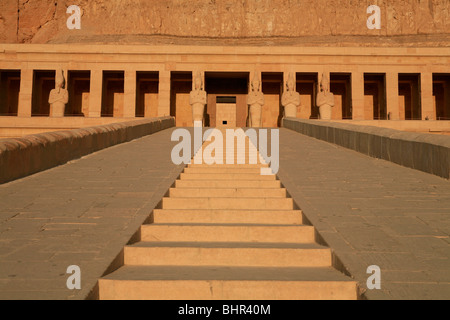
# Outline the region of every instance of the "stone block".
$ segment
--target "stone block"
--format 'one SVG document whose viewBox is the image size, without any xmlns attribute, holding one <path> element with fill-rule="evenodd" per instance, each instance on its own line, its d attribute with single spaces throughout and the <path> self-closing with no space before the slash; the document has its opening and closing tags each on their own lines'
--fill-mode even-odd
<svg viewBox="0 0 450 320">
<path fill-rule="evenodd" d="M 333 127 L 329 127 L 327 133 L 327 139 L 326 141 L 330 143 L 335 143 L 335 128 Z"/>
<path fill-rule="evenodd" d="M 327 137 L 327 131 L 328 127 L 324 126 L 319 126 L 318 128 L 318 132 L 317 137 L 318 139 L 326 141 Z"/>
<path fill-rule="evenodd" d="M 370 135 L 364 132 L 355 132 L 355 141 L 356 151 L 357 151 L 364 154 L 369 154 L 369 151 L 372 147 L 373 146 L 369 143 L 369 139 L 374 137 L 372 136 L 374 135 Z"/>
<path fill-rule="evenodd" d="M 415 142 L 413 148 L 413 157 L 414 161 L 413 168 L 419 170 L 430 173 L 434 172 L 433 167 L 433 159 L 436 155 L 435 152 L 438 151 L 434 149 L 438 147 L 428 143 L 420 142 Z"/>
<path fill-rule="evenodd" d="M 450 180 L 450 148 L 439 146 L 433 145 L 431 149 L 432 149 L 431 154 L 432 154 L 431 161 L 431 166 L 432 170 L 430 173 Z"/>
<path fill-rule="evenodd" d="M 345 147 L 349 149 L 356 150 L 356 145 L 355 132 L 350 130 L 344 130 L 345 143 Z"/>
<path fill-rule="evenodd" d="M 341 146 L 346 148 L 355 150 L 356 149 L 355 144 L 355 136 L 354 132 L 344 129 L 339 128 L 335 130 L 336 137 L 336 141 L 334 142 L 340 146 Z"/>
</svg>

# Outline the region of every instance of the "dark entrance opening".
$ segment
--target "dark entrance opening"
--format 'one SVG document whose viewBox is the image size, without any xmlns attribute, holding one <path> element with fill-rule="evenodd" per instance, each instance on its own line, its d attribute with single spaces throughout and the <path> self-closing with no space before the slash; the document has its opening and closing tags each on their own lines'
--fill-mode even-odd
<svg viewBox="0 0 450 320">
<path fill-rule="evenodd" d="M 32 103 L 32 116 L 49 116 L 50 110 L 50 106 L 48 102 L 49 96 L 51 90 L 55 89 L 55 70 L 35 70 L 33 74 L 33 80 Z M 67 86 L 65 83 L 65 89 Z"/>
<path fill-rule="evenodd" d="M 406 120 L 422 120 L 421 107 L 420 84 L 420 74 L 399 74 L 399 110 L 401 119 Z"/>
<path fill-rule="evenodd" d="M 297 73 L 297 82 L 296 91 L 300 93 L 301 99 L 301 105 L 300 109 L 297 114 L 297 117 L 303 119 L 319 119 L 319 109 L 316 105 L 316 101 L 318 86 L 318 73 Z"/>
<path fill-rule="evenodd" d="M 68 71 L 68 81 L 69 101 L 66 107 L 65 116 L 88 116 L 89 105 L 90 89 L 90 71 Z"/>
<path fill-rule="evenodd" d="M 385 74 L 364 74 L 364 119 L 369 120 L 387 120 L 386 95 L 386 87 Z"/>
<path fill-rule="evenodd" d="M 136 117 L 146 117 L 148 118 L 157 117 L 158 113 L 158 103 L 159 81 L 159 72 L 137 72 L 136 79 L 136 88 L 137 92 L 136 97 Z"/>
<path fill-rule="evenodd" d="M 341 119 L 348 120 L 352 119 L 352 102 L 351 79 L 351 74 L 343 73 L 330 73 L 330 91 L 334 94 L 335 98 L 335 105 L 332 109 L 332 120 L 339 120 Z"/>
<path fill-rule="evenodd" d="M 9 71 L 4 70 L 0 72 L 0 116 L 17 116 L 18 112 L 18 107 L 20 88 L 20 84 L 21 74 L 19 70 Z"/>
<path fill-rule="evenodd" d="M 216 101 L 216 103 L 233 104 L 235 104 L 237 100 L 235 96 L 217 96 Z"/>
<path fill-rule="evenodd" d="M 206 120 L 206 124 L 211 127 L 223 125 L 223 121 L 219 124 L 216 123 L 217 117 L 217 97 L 232 97 L 236 99 L 236 127 L 245 127 L 247 124 L 247 115 L 248 113 L 246 100 L 249 86 L 249 73 L 245 72 L 205 72 L 205 80 L 206 84 L 205 89 L 208 95 L 208 100 Z M 229 125 L 228 120 L 226 125 Z"/>
<path fill-rule="evenodd" d="M 124 71 L 104 71 L 103 74 L 102 102 L 101 113 L 102 117 L 123 117 L 124 97 Z"/>
<path fill-rule="evenodd" d="M 450 120 L 450 74 L 433 74 L 433 96 L 434 104 L 436 112 L 436 120 Z"/>
</svg>

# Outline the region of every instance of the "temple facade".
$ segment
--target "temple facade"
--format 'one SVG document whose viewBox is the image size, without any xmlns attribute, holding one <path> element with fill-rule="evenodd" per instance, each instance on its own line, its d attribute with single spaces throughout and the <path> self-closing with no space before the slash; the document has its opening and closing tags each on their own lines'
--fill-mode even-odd
<svg viewBox="0 0 450 320">
<path fill-rule="evenodd" d="M 297 108 L 297 117 L 304 119 L 319 119 L 319 110 L 316 101 L 322 75 L 328 76 L 330 90 L 335 98 L 331 120 L 450 120 L 450 50 L 446 48 L 318 47 L 278 46 L 273 47 L 257 46 L 115 45 L 59 44 L 51 45 L 17 44 L 0 44 L 0 117 L 32 118 L 36 120 L 50 116 L 49 94 L 55 87 L 56 70 L 63 70 L 65 80 L 64 87 L 69 92 L 69 100 L 65 109 L 64 117 L 72 119 L 81 118 L 105 118 L 124 119 L 173 115 L 176 119 L 177 126 L 191 126 L 193 122 L 189 95 L 193 88 L 193 71 L 200 70 L 207 97 L 205 112 L 205 125 L 212 127 L 243 127 L 248 125 L 248 110 L 247 99 L 253 75 L 257 74 L 261 81 L 264 103 L 262 110 L 262 127 L 279 127 L 284 113 L 281 99 L 290 74 L 294 74 L 296 91 L 300 94 L 300 104 Z"/>
</svg>

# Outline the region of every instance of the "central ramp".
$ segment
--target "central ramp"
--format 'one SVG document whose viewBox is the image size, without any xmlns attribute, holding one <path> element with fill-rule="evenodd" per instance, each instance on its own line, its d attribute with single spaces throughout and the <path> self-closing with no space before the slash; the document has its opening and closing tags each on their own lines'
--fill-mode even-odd
<svg viewBox="0 0 450 320">
<path fill-rule="evenodd" d="M 296 209 L 292 199 L 275 175 L 261 175 L 261 168 L 268 168 L 267 164 L 258 160 L 258 164 L 224 165 L 189 164 L 174 185 L 163 199 L 161 208 L 153 211 L 153 223 L 143 225 L 140 230 L 140 240 L 124 247 L 124 265 L 99 280 L 99 298 L 105 300 L 145 299 L 150 300 L 273 300 L 334 299 L 358 299 L 357 283 L 332 267 L 332 250 L 316 243 L 314 226 L 304 225 L 302 212 Z M 246 151 L 246 163 L 250 154 Z"/>
</svg>

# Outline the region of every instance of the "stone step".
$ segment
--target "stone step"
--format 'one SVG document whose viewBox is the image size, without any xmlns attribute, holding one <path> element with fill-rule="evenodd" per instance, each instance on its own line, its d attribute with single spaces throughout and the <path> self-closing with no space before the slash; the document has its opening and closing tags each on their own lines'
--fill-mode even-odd
<svg viewBox="0 0 450 320">
<path fill-rule="evenodd" d="M 262 189 L 267 188 L 281 188 L 281 182 L 278 180 L 266 180 L 268 181 L 260 180 L 221 180 L 217 181 L 213 180 L 178 180 L 174 183 L 176 188 L 258 188 Z"/>
<path fill-rule="evenodd" d="M 145 266 L 125 266 L 99 280 L 99 297 L 103 300 L 224 300 L 356 300 L 358 296 L 358 288 L 357 283 L 331 267 L 309 268 L 260 268 L 224 267 L 161 266 L 151 267 Z"/>
<path fill-rule="evenodd" d="M 141 226 L 141 241 L 148 242 L 238 242 L 245 243 L 249 242 L 270 243 L 315 243 L 315 235 L 314 228 L 310 226 L 299 226 L 261 225 L 248 225 L 194 224 L 150 224 Z"/>
<path fill-rule="evenodd" d="M 225 243 L 208 242 L 139 242 L 135 244 L 124 248 L 124 265 L 131 265 L 152 266 L 163 265 L 168 265 L 179 266 L 183 265 L 192 266 L 219 266 L 264 267 L 322 267 L 331 266 L 332 260 L 331 249 L 315 244 L 245 243 L 223 242 Z"/>
<path fill-rule="evenodd" d="M 162 209 L 227 209 L 258 210 L 256 209 L 265 210 L 294 210 L 293 200 L 290 198 L 219 198 L 163 198 L 162 203 Z"/>
<path fill-rule="evenodd" d="M 266 164 L 215 164 L 211 165 L 203 164 L 190 164 L 186 167 L 191 168 L 239 168 L 266 168 L 270 165 Z"/>
<path fill-rule="evenodd" d="M 252 150 L 250 153 L 250 150 L 248 148 L 244 149 L 240 148 L 239 149 L 235 148 L 234 150 L 232 149 L 223 148 L 223 149 L 218 148 L 217 147 L 215 151 L 222 152 L 224 156 L 229 153 L 234 152 L 234 155 L 235 157 L 238 152 L 240 155 L 243 154 L 247 155 L 252 154 L 256 154 L 256 156 L 259 156 L 260 154 L 257 149 L 256 152 Z M 203 154 L 203 158 L 208 158 L 210 155 L 210 151 L 209 151 L 205 153 L 205 149 L 202 149 Z M 214 153 L 213 151 L 213 155 L 214 157 Z M 198 153 L 194 154 L 197 155 L 197 154 Z"/>
<path fill-rule="evenodd" d="M 303 215 L 300 210 L 294 210 L 294 203 L 275 175 L 261 175 L 261 168 L 267 168 L 267 164 L 247 165 L 223 165 L 189 164 L 162 201 L 161 209 L 155 209 L 150 218 L 151 224 L 141 225 L 139 242 L 124 247 L 123 266 L 98 281 L 99 299 L 209 300 L 214 299 L 226 300 L 321 299 L 358 299 L 358 284 L 332 268 L 332 250 L 315 242 L 315 229 L 311 226 L 302 225 Z"/>
<path fill-rule="evenodd" d="M 260 153 L 258 149 L 253 147 L 250 150 L 249 145 L 247 140 L 245 147 L 234 145 L 234 149 L 232 146 L 231 148 L 227 147 L 224 144 L 223 148 L 216 148 L 216 150 L 220 150 L 221 151 L 225 154 L 228 152 L 235 152 L 249 153 L 250 151 L 259 155 Z M 203 154 L 206 148 L 206 144 L 202 147 Z"/>
<path fill-rule="evenodd" d="M 256 166 L 260 167 L 262 166 L 267 168 L 268 164 L 265 160 L 261 161 L 258 157 L 256 159 L 247 155 L 244 157 L 235 157 L 227 160 L 226 156 L 221 158 L 217 157 L 211 158 L 203 158 L 200 162 L 196 162 L 192 160 L 188 163 L 188 167 L 191 166 L 234 166 L 238 165 L 243 166 Z"/>
<path fill-rule="evenodd" d="M 216 149 L 217 153 L 217 156 L 214 152 L 211 156 L 210 151 L 206 152 L 205 153 L 205 149 L 203 149 L 203 155 L 202 159 L 203 161 L 210 160 L 215 160 L 220 158 L 220 156 L 219 152 L 222 151 L 222 157 L 225 161 L 227 158 L 228 154 L 230 154 L 230 158 L 234 156 L 234 159 L 243 159 L 244 157 L 248 159 L 250 157 L 254 160 L 258 161 L 263 160 L 264 162 L 264 158 L 260 157 L 259 153 L 253 154 L 255 153 L 250 153 L 249 150 L 234 150 L 234 153 L 231 149 L 230 151 L 223 149 L 224 150 Z M 199 158 L 199 153 L 196 153 L 195 156 Z M 194 158 L 198 161 L 201 160 L 198 158 Z M 232 152 L 235 154 L 231 155 L 231 153 Z"/>
<path fill-rule="evenodd" d="M 211 197 L 234 198 L 286 198 L 287 194 L 286 189 L 282 188 L 269 188 L 263 189 L 241 188 L 216 188 L 212 189 L 204 188 L 171 188 L 169 191 L 169 197 L 174 198 L 197 198 L 206 197 L 211 198 Z"/>
<path fill-rule="evenodd" d="M 260 174 L 261 172 L 261 168 L 230 168 L 210 167 L 189 167 L 184 169 L 184 173 L 189 174 Z"/>
<path fill-rule="evenodd" d="M 194 210 L 196 209 L 189 210 L 177 209 L 169 210 L 155 209 L 153 213 L 153 219 L 154 223 L 164 224 L 165 223 L 204 223 L 231 224 L 235 223 L 248 224 L 277 224 L 286 225 L 290 224 L 295 225 L 303 225 L 303 218 L 301 210 Z"/>
<path fill-rule="evenodd" d="M 267 181 L 271 181 L 276 180 L 276 175 L 262 175 L 258 173 L 244 174 L 232 173 L 234 174 L 227 174 L 219 173 L 215 174 L 211 173 L 201 174 L 192 174 L 180 173 L 180 180 L 200 180 L 204 181 L 204 180 L 208 181 L 227 180 L 246 180 Z"/>
</svg>

